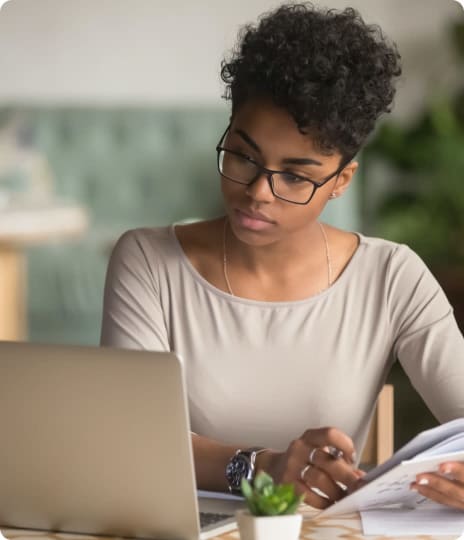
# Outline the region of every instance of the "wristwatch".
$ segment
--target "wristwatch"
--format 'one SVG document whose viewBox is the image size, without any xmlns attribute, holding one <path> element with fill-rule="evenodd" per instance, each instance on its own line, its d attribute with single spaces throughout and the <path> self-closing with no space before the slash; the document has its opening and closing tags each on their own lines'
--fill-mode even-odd
<svg viewBox="0 0 464 540">
<path fill-rule="evenodd" d="M 255 466 L 256 456 L 268 448 L 255 447 L 243 450 L 238 449 L 226 466 L 225 475 L 229 485 L 229 491 L 232 493 L 241 493 L 241 482 L 242 478 L 247 479 L 250 483 L 253 479 L 255 474 Z"/>
</svg>

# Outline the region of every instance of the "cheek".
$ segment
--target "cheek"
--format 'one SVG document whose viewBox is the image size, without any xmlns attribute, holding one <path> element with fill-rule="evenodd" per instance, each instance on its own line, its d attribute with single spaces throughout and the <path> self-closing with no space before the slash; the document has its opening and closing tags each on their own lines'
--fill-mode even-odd
<svg viewBox="0 0 464 540">
<path fill-rule="evenodd" d="M 235 200 L 239 198 L 243 198 L 245 196 L 246 186 L 241 184 L 236 183 L 228 180 L 221 177 L 221 189 L 223 196 L 225 200 Z"/>
<path fill-rule="evenodd" d="M 333 188 L 333 186 L 330 182 L 329 184 L 317 189 L 309 205 L 312 209 L 314 214 L 318 215 L 322 212 L 326 205 Z"/>
</svg>

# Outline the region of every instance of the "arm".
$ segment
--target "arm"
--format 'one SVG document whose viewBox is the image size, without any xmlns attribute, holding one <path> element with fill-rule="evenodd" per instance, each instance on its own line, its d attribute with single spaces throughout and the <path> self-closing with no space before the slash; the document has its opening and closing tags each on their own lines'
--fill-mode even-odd
<svg viewBox="0 0 464 540">
<path fill-rule="evenodd" d="M 441 422 L 464 416 L 464 394 L 461 390 L 464 386 L 464 340 L 455 320 L 452 307 L 437 281 L 420 258 L 408 248 L 400 245 L 395 261 L 391 261 L 390 274 L 388 280 L 389 289 L 388 300 L 395 354 L 412 383 L 436 418 Z"/>
<path fill-rule="evenodd" d="M 325 508 L 346 494 L 337 482 L 341 482 L 350 490 L 355 487 L 362 473 L 353 467 L 354 455 L 354 447 L 350 438 L 335 428 L 322 428 L 307 431 L 300 437 L 292 441 L 285 452 L 279 452 L 268 449 L 256 457 L 255 472 L 262 470 L 271 475 L 276 483 L 293 483 L 298 494 L 303 494 L 305 503 L 317 508 Z M 225 476 L 226 466 L 239 447 L 223 445 L 207 438 L 192 433 L 192 438 L 197 484 L 199 488 L 214 491 L 227 491 L 228 485 Z M 341 450 L 344 457 L 335 458 L 325 450 L 329 445 Z M 317 488 L 327 495 L 326 499 L 310 489 Z"/>
<path fill-rule="evenodd" d="M 101 345 L 130 349 L 159 350 L 170 350 L 168 331 L 165 324 L 161 303 L 157 269 L 149 262 L 154 258 L 148 256 L 148 249 L 153 249 L 153 245 L 149 246 L 139 231 L 129 231 L 120 238 L 113 250 L 108 267 L 105 286 L 101 340 Z M 191 433 L 194 456 L 197 484 L 202 489 L 217 491 L 227 491 L 228 487 L 225 476 L 226 465 L 239 447 L 223 445 L 216 441 Z"/>
<path fill-rule="evenodd" d="M 197 486 L 201 489 L 212 491 L 228 491 L 228 485 L 225 474 L 226 467 L 229 461 L 240 447 L 237 445 L 231 446 L 222 444 L 211 439 L 192 433 L 192 443 L 195 465 L 195 469 Z"/>
<path fill-rule="evenodd" d="M 394 267 L 390 282 L 390 296 L 393 331 L 396 336 L 395 353 L 412 383 L 437 419 L 441 422 L 464 416 L 464 339 L 456 323 L 452 308 L 440 286 L 421 260 L 414 254 L 403 249 L 403 260 L 398 266 Z M 464 462 L 441 463 L 438 473 L 428 473 L 419 475 L 410 487 L 422 495 L 443 504 L 464 510 Z"/>
<path fill-rule="evenodd" d="M 170 351 L 169 338 L 160 301 L 158 275 L 157 268 L 151 263 L 147 253 L 150 247 L 140 231 L 128 231 L 118 241 L 112 253 L 108 267 L 105 286 L 101 335 L 101 345 L 130 349 L 159 350 Z"/>
</svg>

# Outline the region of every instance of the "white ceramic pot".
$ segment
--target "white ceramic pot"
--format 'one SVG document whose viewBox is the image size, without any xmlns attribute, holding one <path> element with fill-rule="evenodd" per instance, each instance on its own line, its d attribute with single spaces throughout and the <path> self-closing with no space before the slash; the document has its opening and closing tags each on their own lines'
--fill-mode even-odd
<svg viewBox="0 0 464 540">
<path fill-rule="evenodd" d="M 268 516 L 260 517 L 254 516 L 246 510 L 237 510 L 236 517 L 241 540 L 298 540 L 300 533 L 302 521 L 302 515 L 298 514 L 275 516 Z"/>
</svg>

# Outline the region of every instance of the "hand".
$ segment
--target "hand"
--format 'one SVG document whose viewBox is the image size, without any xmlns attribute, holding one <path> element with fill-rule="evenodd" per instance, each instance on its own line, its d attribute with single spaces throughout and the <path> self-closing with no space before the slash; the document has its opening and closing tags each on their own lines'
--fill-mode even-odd
<svg viewBox="0 0 464 540">
<path fill-rule="evenodd" d="M 464 510 L 464 462 L 447 462 L 440 465 L 438 473 L 424 473 L 417 475 L 416 482 L 411 484 L 411 488 L 417 491 L 422 495 L 436 502 L 459 509 Z"/>
<path fill-rule="evenodd" d="M 304 494 L 304 502 L 309 505 L 321 509 L 325 508 L 346 495 L 347 491 L 353 489 L 363 473 L 354 468 L 355 452 L 352 440 L 337 428 L 321 428 L 306 431 L 301 437 L 291 442 L 287 450 L 281 453 L 272 451 L 264 452 L 257 457 L 257 470 L 262 469 L 272 476 L 276 483 L 294 483 L 297 494 Z M 339 455 L 335 456 L 329 452 L 331 448 L 339 450 Z M 319 490 L 322 494 L 315 492 L 312 488 Z"/>
</svg>

